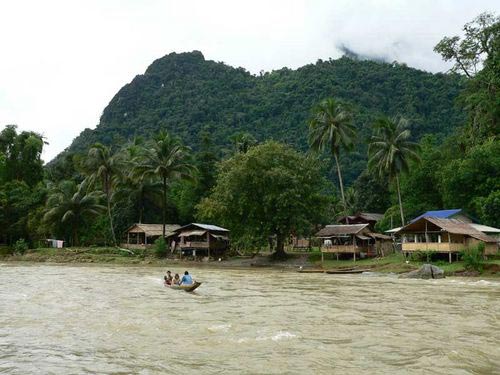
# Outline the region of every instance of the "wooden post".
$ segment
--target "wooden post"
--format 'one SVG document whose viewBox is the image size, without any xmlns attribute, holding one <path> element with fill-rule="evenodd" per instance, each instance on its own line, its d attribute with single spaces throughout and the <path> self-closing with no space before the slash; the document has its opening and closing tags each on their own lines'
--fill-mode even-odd
<svg viewBox="0 0 500 375">
<path fill-rule="evenodd" d="M 336 260 L 339 261 L 339 254 L 340 253 L 336 252 Z"/>
<path fill-rule="evenodd" d="M 145 241 L 144 242 L 146 248 L 147 245 L 147 235 L 148 234 L 144 233 Z"/>
<path fill-rule="evenodd" d="M 130 232 L 127 232 L 127 245 L 131 244 L 130 243 Z M 129 247 L 128 245 L 127 247 Z"/>
<path fill-rule="evenodd" d="M 322 250 L 321 251 L 321 247 L 320 246 L 321 256 L 321 262 L 323 267 L 324 259 L 324 254 Z"/>
<path fill-rule="evenodd" d="M 210 258 L 210 234 L 208 230 L 207 232 L 207 236 L 208 252 L 208 258 Z"/>
<path fill-rule="evenodd" d="M 452 263 L 452 254 L 450 250 L 449 255 L 449 263 Z"/>
<path fill-rule="evenodd" d="M 352 240 L 353 244 L 353 257 L 355 263 L 356 261 L 356 239 L 355 235 L 352 236 L 353 242 Z"/>
</svg>

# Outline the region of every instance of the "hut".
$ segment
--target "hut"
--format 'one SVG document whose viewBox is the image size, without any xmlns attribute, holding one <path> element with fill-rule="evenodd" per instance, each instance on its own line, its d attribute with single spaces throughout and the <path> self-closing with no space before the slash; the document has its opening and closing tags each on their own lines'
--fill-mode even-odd
<svg viewBox="0 0 500 375">
<path fill-rule="evenodd" d="M 368 224 L 370 229 L 373 231 L 376 223 L 382 219 L 384 215 L 376 213 L 369 213 L 361 212 L 354 215 L 350 215 L 344 216 L 338 219 L 338 222 L 342 224 Z"/>
<path fill-rule="evenodd" d="M 163 224 L 152 224 L 136 223 L 132 225 L 125 231 L 126 235 L 126 243 L 122 244 L 123 247 L 128 248 L 134 248 L 136 249 L 145 248 L 152 245 L 156 239 L 162 236 L 163 232 Z M 165 229 L 165 237 L 168 237 L 174 233 L 174 231 L 180 228 L 180 225 L 174 224 L 166 224 Z"/>
<path fill-rule="evenodd" d="M 229 230 L 215 225 L 196 223 L 192 223 L 174 230 L 170 237 L 171 241 L 175 243 L 175 249 L 180 251 L 181 256 L 185 255 L 198 256 L 221 256 L 229 247 Z"/>
<path fill-rule="evenodd" d="M 322 239 L 323 243 L 320 247 L 323 259 L 325 253 L 335 253 L 338 260 L 340 254 L 352 254 L 355 262 L 357 256 L 368 256 L 385 255 L 392 250 L 392 240 L 390 236 L 371 232 L 368 222 L 364 224 L 332 225 L 326 226 L 316 233 L 316 237 Z"/>
<path fill-rule="evenodd" d="M 485 244 L 485 255 L 497 254 L 498 246 L 496 239 L 476 229 L 470 224 L 457 219 L 430 217 L 423 216 L 411 222 L 407 225 L 400 229 L 397 233 L 402 236 L 402 250 L 405 254 L 416 252 L 429 252 L 444 253 L 449 255 L 449 262 L 452 262 L 452 254 L 456 254 L 458 259 L 458 253 L 463 250 L 469 247 L 474 246 L 481 242 Z"/>
</svg>

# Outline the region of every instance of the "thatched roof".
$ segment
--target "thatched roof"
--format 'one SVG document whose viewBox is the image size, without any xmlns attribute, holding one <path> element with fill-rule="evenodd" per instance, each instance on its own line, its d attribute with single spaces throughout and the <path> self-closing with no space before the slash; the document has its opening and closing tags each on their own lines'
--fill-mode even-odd
<svg viewBox="0 0 500 375">
<path fill-rule="evenodd" d="M 356 234 L 360 232 L 369 225 L 367 224 L 352 224 L 350 225 L 328 225 L 323 228 L 318 232 L 316 233 L 315 237 L 332 237 L 342 235 L 349 235 Z"/>
<path fill-rule="evenodd" d="M 372 213 L 361 212 L 354 215 L 352 215 L 344 216 L 338 219 L 338 221 L 344 223 L 348 218 L 349 222 L 358 222 L 362 221 L 367 222 L 377 222 L 379 221 L 383 218 L 384 214 Z"/>
<path fill-rule="evenodd" d="M 495 242 L 497 240 L 479 231 L 469 224 L 455 219 L 448 219 L 432 217 L 421 217 L 419 220 L 412 222 L 401 229 L 398 233 L 413 233 L 415 232 L 420 233 L 424 231 L 425 227 L 425 220 L 432 225 L 428 230 L 431 231 L 436 229 L 436 227 L 441 230 L 448 232 L 448 233 L 466 235 L 485 242 Z"/>
<path fill-rule="evenodd" d="M 378 233 L 377 233 L 372 232 L 368 233 L 368 237 L 369 236 L 376 239 L 388 240 L 392 240 L 392 237 L 390 236 Z"/>
<path fill-rule="evenodd" d="M 137 223 L 130 226 L 125 232 L 132 233 L 144 233 L 148 236 L 161 236 L 163 232 L 163 224 L 153 224 Z M 165 232 L 166 236 L 172 235 L 174 231 L 180 228 L 180 225 L 176 224 L 166 224 L 165 228 Z"/>
</svg>

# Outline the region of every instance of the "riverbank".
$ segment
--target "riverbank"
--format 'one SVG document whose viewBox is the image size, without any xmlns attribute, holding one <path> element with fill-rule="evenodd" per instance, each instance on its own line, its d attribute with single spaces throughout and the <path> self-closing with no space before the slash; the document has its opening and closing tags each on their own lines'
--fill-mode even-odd
<svg viewBox="0 0 500 375">
<path fill-rule="evenodd" d="M 381 258 L 372 258 L 360 259 L 355 262 L 351 260 L 325 260 L 322 264 L 320 253 L 316 252 L 294 252 L 289 254 L 289 259 L 282 261 L 272 260 L 269 254 L 263 253 L 254 257 L 233 257 L 218 261 L 204 262 L 185 259 L 163 258 L 157 258 L 151 250 L 137 250 L 132 253 L 115 248 L 107 247 L 81 247 L 57 249 L 47 248 L 28 250 L 24 255 L 13 255 L 4 249 L 0 254 L 0 262 L 23 262 L 101 264 L 168 267 L 179 266 L 205 266 L 217 268 L 271 268 L 284 270 L 295 271 L 299 268 L 313 270 L 339 270 L 351 268 L 365 269 L 373 272 L 388 273 L 403 273 L 418 269 L 425 262 L 413 261 L 407 262 L 401 254 L 394 254 Z M 431 263 L 443 269 L 446 276 L 483 276 L 500 278 L 500 258 L 485 260 L 483 272 L 467 270 L 463 262 L 459 261 L 451 263 L 444 261 L 435 261 Z"/>
</svg>

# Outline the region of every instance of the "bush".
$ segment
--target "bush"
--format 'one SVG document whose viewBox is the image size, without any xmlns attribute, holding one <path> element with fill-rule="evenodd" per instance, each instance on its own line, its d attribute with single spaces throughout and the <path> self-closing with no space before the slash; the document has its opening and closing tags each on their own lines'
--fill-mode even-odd
<svg viewBox="0 0 500 375">
<path fill-rule="evenodd" d="M 474 270 L 479 272 L 483 272 L 484 262 L 484 247 L 485 249 L 484 243 L 481 243 L 475 247 L 471 247 L 461 252 L 461 258 L 464 263 L 465 268 L 469 270 Z"/>
<path fill-rule="evenodd" d="M 165 239 L 162 237 L 161 237 L 157 239 L 154 244 L 154 248 L 156 256 L 160 258 L 165 257 L 166 257 L 167 252 L 167 248 Z"/>
<path fill-rule="evenodd" d="M 27 251 L 29 247 L 27 242 L 23 239 L 22 238 L 18 240 L 17 240 L 14 245 L 13 248 L 15 253 L 18 254 L 23 254 Z"/>
</svg>

